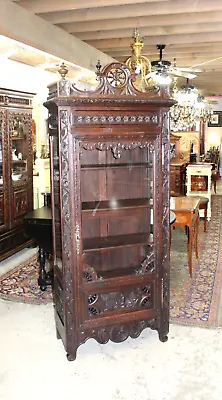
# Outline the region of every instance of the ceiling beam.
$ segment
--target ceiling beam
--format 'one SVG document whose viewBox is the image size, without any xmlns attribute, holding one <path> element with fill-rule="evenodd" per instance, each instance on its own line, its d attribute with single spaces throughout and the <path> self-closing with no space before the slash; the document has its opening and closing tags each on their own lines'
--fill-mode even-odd
<svg viewBox="0 0 222 400">
<path fill-rule="evenodd" d="M 56 12 L 61 11 L 93 8 L 103 7 L 111 5 L 109 0 L 46 0 L 20 0 L 19 2 L 17 1 L 18 4 L 25 8 L 33 13 L 39 13 Z M 163 1 L 170 1 L 168 0 L 127 0 L 127 4 L 144 3 L 151 3 Z M 117 5 L 117 6 L 121 5 L 126 4 L 126 0 L 112 0 L 112 5 Z"/>
<path fill-rule="evenodd" d="M 218 42 L 218 44 L 206 46 L 204 47 L 200 46 L 190 47 L 184 48 L 182 51 L 180 47 L 174 47 L 167 46 L 164 51 L 163 56 L 164 59 L 171 57 L 191 57 L 194 55 L 198 55 L 203 58 L 206 54 L 215 55 L 222 55 L 222 51 L 220 49 L 222 46 L 222 42 Z M 127 50 L 126 47 L 119 51 L 110 50 L 110 51 L 106 50 L 106 53 L 110 56 L 118 60 L 122 57 L 128 57 L 132 53 L 130 48 L 128 46 Z M 149 57 L 158 56 L 159 52 L 155 46 L 148 46 L 143 49 L 143 55 L 149 58 Z"/>
<path fill-rule="evenodd" d="M 144 43 L 149 45 L 153 44 L 154 45 L 161 43 L 166 45 L 175 44 L 179 45 L 180 44 L 186 44 L 186 45 L 194 43 L 199 44 L 199 43 L 216 42 L 222 41 L 222 30 L 221 32 L 199 33 L 188 34 L 166 35 L 151 37 L 144 39 Z M 114 39 L 96 40 L 88 41 L 89 44 L 93 46 L 102 50 L 102 48 L 105 52 L 107 48 L 112 49 L 117 49 L 120 47 L 129 47 L 129 38 L 124 38 L 122 39 Z"/>
<path fill-rule="evenodd" d="M 96 8 L 82 9 L 83 10 L 65 11 L 61 13 L 67 17 L 67 22 L 73 21 L 74 22 L 80 22 L 97 21 L 113 19 L 119 19 L 130 17 L 141 17 L 155 15 L 177 14 L 186 13 L 198 13 L 201 9 L 201 12 L 210 12 L 214 10 L 222 11 L 222 2 L 217 0 L 201 0 L 201 7 L 199 1 L 187 0 L 176 0 L 178 1 L 171 0 L 169 1 L 150 3 L 145 2 L 142 8 L 140 4 L 134 4 L 114 6 Z M 54 13 L 41 14 L 41 17 L 45 18 L 52 23 L 56 23 Z"/>
<path fill-rule="evenodd" d="M 187 60 L 193 60 L 197 59 L 202 61 L 203 62 L 221 57 L 222 57 L 222 52 L 220 51 L 216 52 L 208 53 L 187 53 L 186 55 L 182 53 L 175 53 L 164 55 L 163 58 L 165 60 L 170 60 L 172 63 L 175 57 L 176 59 L 177 64 L 182 63 L 184 64 L 184 62 L 187 63 Z M 150 61 L 159 60 L 159 54 L 144 54 Z M 129 54 L 125 56 L 118 55 L 120 56 L 115 55 L 115 57 L 118 61 L 125 62 L 125 60 L 131 55 Z"/>
<path fill-rule="evenodd" d="M 98 30 L 98 21 L 77 22 L 61 23 L 65 21 L 64 20 L 61 15 L 61 13 L 51 14 L 47 14 L 43 17 L 47 20 L 51 19 L 50 23 L 51 22 L 58 24 L 68 32 L 71 33 L 99 31 L 99 32 L 104 31 L 109 31 L 123 29 L 132 29 L 136 27 L 140 30 L 141 36 L 145 36 L 143 32 L 144 27 L 150 27 L 160 26 L 162 27 L 172 25 L 183 25 L 187 24 L 192 23 L 192 24 L 221 22 L 222 18 L 222 11 L 204 12 L 200 12 L 193 14 L 189 13 L 185 13 L 170 15 L 157 15 L 142 17 L 136 18 L 138 17 L 127 18 L 124 14 L 124 18 L 112 19 L 100 21 Z M 53 22 L 53 16 L 55 17 Z"/>
<path fill-rule="evenodd" d="M 153 36 L 159 36 L 181 34 L 197 33 L 208 32 L 222 32 L 222 26 L 221 22 L 213 23 L 193 24 L 165 26 L 165 27 L 160 26 L 152 27 L 144 27 L 142 31 L 142 36 L 148 40 L 148 37 Z M 97 40 L 104 39 L 102 40 L 108 39 L 127 38 L 130 44 L 130 39 L 132 36 L 132 29 L 121 29 L 117 30 L 86 32 L 75 34 L 78 38 L 85 41 Z"/>
<path fill-rule="evenodd" d="M 1 17 L 0 34 L 8 37 L 38 49 L 58 57 L 71 63 L 76 64 L 84 68 L 95 71 L 95 66 L 99 58 L 102 65 L 114 61 L 111 57 L 94 48 L 71 35 L 59 28 L 54 26 L 41 18 L 30 13 L 30 12 L 9 0 L 4 0 L 4 2 L 0 2 L 0 13 Z"/>
</svg>

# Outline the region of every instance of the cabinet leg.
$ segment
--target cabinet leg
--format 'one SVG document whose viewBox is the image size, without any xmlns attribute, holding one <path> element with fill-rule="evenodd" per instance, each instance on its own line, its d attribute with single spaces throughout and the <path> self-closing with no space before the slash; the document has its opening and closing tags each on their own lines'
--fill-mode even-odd
<svg viewBox="0 0 222 400">
<path fill-rule="evenodd" d="M 46 290 L 47 286 L 47 281 L 46 283 L 47 275 L 45 268 L 45 255 L 44 251 L 40 246 L 39 248 L 39 271 L 38 284 L 41 290 L 44 291 Z"/>
<path fill-rule="evenodd" d="M 75 354 L 68 354 L 67 352 L 67 360 L 70 361 L 74 361 L 76 358 L 76 351 Z"/>
<path fill-rule="evenodd" d="M 158 332 L 159 336 L 159 340 L 162 342 L 164 342 L 168 341 L 168 336 L 165 334 Z"/>
</svg>

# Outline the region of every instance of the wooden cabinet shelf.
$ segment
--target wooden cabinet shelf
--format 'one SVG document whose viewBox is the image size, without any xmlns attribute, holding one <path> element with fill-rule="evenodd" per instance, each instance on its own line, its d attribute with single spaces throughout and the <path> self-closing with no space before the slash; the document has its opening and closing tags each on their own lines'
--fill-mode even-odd
<svg viewBox="0 0 222 400">
<path fill-rule="evenodd" d="M 152 240 L 153 238 L 152 234 L 144 233 L 136 233 L 138 234 L 120 235 L 103 237 L 97 238 L 83 239 L 83 250 L 84 252 L 91 251 L 95 251 L 111 249 L 119 247 L 124 247 L 141 246 L 149 244 L 152 244 Z"/>
<path fill-rule="evenodd" d="M 109 289 L 113 288 L 115 289 L 118 284 L 118 288 L 124 287 L 127 279 L 128 284 L 135 284 L 135 280 L 138 285 L 144 284 L 144 275 L 139 273 L 140 269 L 139 267 L 129 267 L 124 269 L 120 268 L 117 268 L 113 270 L 99 271 L 97 274 L 98 278 L 99 279 L 95 282 L 90 281 L 83 283 L 83 288 L 84 292 L 88 293 L 92 293 L 95 289 L 98 291 L 105 289 L 103 288 Z M 146 277 L 146 283 L 153 282 L 156 277 L 156 272 L 150 272 Z"/>
<path fill-rule="evenodd" d="M 132 209 L 137 208 L 135 209 L 144 208 L 148 208 L 148 207 L 152 208 L 152 201 L 151 199 L 143 198 L 139 198 L 137 199 L 112 199 L 108 201 L 103 201 L 83 202 L 82 204 L 82 208 L 83 216 L 88 214 L 92 214 L 94 215 L 99 214 L 100 211 L 112 211 L 128 209 Z"/>
<path fill-rule="evenodd" d="M 108 164 L 89 164 L 81 165 L 81 168 L 84 170 L 91 169 L 89 170 L 93 169 L 97 170 L 113 168 L 117 169 L 122 168 L 152 168 L 153 166 L 152 164 L 148 163 L 122 163 L 110 164 L 106 163 Z"/>
<path fill-rule="evenodd" d="M 147 326 L 157 330 L 161 341 L 166 341 L 169 328 L 169 195 L 169 108 L 173 104 L 166 92 L 139 93 L 133 86 L 133 78 L 125 65 L 118 63 L 114 63 L 106 66 L 100 74 L 101 83 L 95 92 L 78 92 L 65 78 L 56 86 L 49 87 L 49 98 L 45 106 L 49 109 L 52 207 L 53 257 L 55 265 L 54 282 L 55 316 L 57 336 L 62 338 L 69 360 L 75 360 L 77 348 L 89 338 L 94 338 L 100 343 L 105 343 L 109 340 L 120 343 L 130 336 L 136 338 Z M 116 86 L 108 77 L 115 76 L 124 76 L 125 83 Z"/>
</svg>

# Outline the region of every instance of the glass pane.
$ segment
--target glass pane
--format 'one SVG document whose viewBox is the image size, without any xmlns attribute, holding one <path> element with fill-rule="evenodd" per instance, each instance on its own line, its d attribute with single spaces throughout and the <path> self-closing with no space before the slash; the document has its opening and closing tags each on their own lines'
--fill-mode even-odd
<svg viewBox="0 0 222 400">
<path fill-rule="evenodd" d="M 108 277 L 117 276 L 119 268 L 122 275 L 146 272 L 153 270 L 153 205 L 154 155 L 151 146 L 147 145 L 131 148 L 130 144 L 124 143 L 120 147 L 120 156 L 113 152 L 117 146 L 105 144 L 102 148 L 87 148 L 87 144 L 83 144 L 81 150 L 81 186 L 82 208 L 82 229 L 84 260 L 87 266 L 92 269 L 100 276 Z M 143 268 L 146 262 L 148 267 Z"/>
<path fill-rule="evenodd" d="M 27 170 L 28 141 L 28 124 L 29 122 L 25 115 L 22 114 L 10 113 L 9 131 L 11 138 L 11 151 L 12 167 L 12 171 L 11 175 L 13 184 L 15 185 L 18 183 L 26 181 L 28 177 Z"/>
</svg>

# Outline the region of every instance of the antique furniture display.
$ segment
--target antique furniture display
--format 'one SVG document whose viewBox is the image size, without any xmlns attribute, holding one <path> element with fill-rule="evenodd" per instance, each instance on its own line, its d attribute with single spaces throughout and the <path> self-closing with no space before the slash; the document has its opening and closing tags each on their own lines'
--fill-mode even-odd
<svg viewBox="0 0 222 400">
<path fill-rule="evenodd" d="M 33 166 L 32 143 L 32 100 L 33 94 L 3 89 L 0 89 L 0 261 L 23 248 L 29 241 L 24 229 L 23 222 L 23 217 L 33 209 L 33 186 L 32 181 Z"/>
<path fill-rule="evenodd" d="M 39 252 L 38 262 L 39 260 L 39 269 L 38 284 L 43 292 L 46 290 L 47 286 L 52 284 L 52 278 L 53 272 L 51 264 L 52 254 L 52 225 L 51 208 L 46 205 L 27 214 L 24 218 L 24 225 L 27 233 L 34 241 L 38 245 L 39 249 L 38 254 Z M 49 269 L 50 270 L 46 271 L 46 258 L 49 262 Z"/>
<path fill-rule="evenodd" d="M 174 132 L 173 136 L 175 137 L 179 137 L 179 142 L 178 146 L 180 154 L 183 156 L 183 161 L 185 162 L 189 162 L 190 160 L 190 152 L 191 146 L 192 144 L 193 151 L 196 155 L 197 157 L 197 161 L 199 161 L 200 153 L 200 132 L 201 131 L 198 130 L 194 131 L 182 131 Z M 172 132 L 171 135 L 172 137 Z"/>
<path fill-rule="evenodd" d="M 204 232 L 206 232 L 207 222 L 207 214 L 209 199 L 205 197 L 200 197 L 198 198 L 199 200 L 199 211 L 201 210 L 205 210 L 203 211 L 204 215 Z"/>
<path fill-rule="evenodd" d="M 171 160 L 170 167 L 170 195 L 175 196 L 185 195 L 185 176 L 186 172 L 185 171 L 186 167 L 184 163 L 184 162 L 181 161 Z"/>
<path fill-rule="evenodd" d="M 52 180 L 51 184 L 54 278 L 53 287 L 57 336 L 62 339 L 67 353 L 68 360 L 75 360 L 78 346 L 90 338 L 95 338 L 99 343 L 122 342 L 130 336 L 135 339 L 147 327 L 157 330 L 161 341 L 166 341 L 169 328 L 169 157 L 169 108 L 173 103 L 167 92 L 156 88 L 142 94 L 133 87 L 133 76 L 124 64 L 114 63 L 105 67 L 102 72 L 98 72 L 99 86 L 95 92 L 80 92 L 65 78 L 49 89 L 49 100 L 45 104 L 49 111 L 49 125 Z M 151 211 L 153 215 L 153 229 L 151 222 Z"/>
<path fill-rule="evenodd" d="M 213 146 L 206 152 L 201 159 L 203 162 L 207 162 L 212 164 L 211 176 L 212 182 L 214 189 L 215 195 L 216 193 L 216 185 L 218 178 L 219 180 L 220 157 L 220 151 L 219 147 L 215 148 L 217 147 Z"/>
<path fill-rule="evenodd" d="M 183 155 L 180 150 L 180 142 L 181 136 L 178 136 L 171 133 L 170 136 L 170 194 L 173 196 L 184 195 L 185 193 L 185 166 L 186 164 L 183 159 Z"/>
<path fill-rule="evenodd" d="M 198 196 L 206 198 L 209 200 L 208 204 L 207 215 L 207 219 L 210 220 L 211 216 L 211 176 L 212 164 L 208 163 L 196 163 L 194 164 L 189 164 L 187 167 L 187 196 Z M 200 209 L 200 217 L 204 216 L 204 211 Z"/>
<path fill-rule="evenodd" d="M 188 264 L 190 277 L 192 277 L 192 255 L 193 243 L 195 247 L 196 258 L 198 258 L 198 234 L 199 212 L 199 199 L 185 196 L 179 197 L 170 197 L 170 209 L 175 213 L 176 217 L 176 221 L 172 225 L 172 227 L 177 226 L 184 226 L 188 228 Z"/>
</svg>

